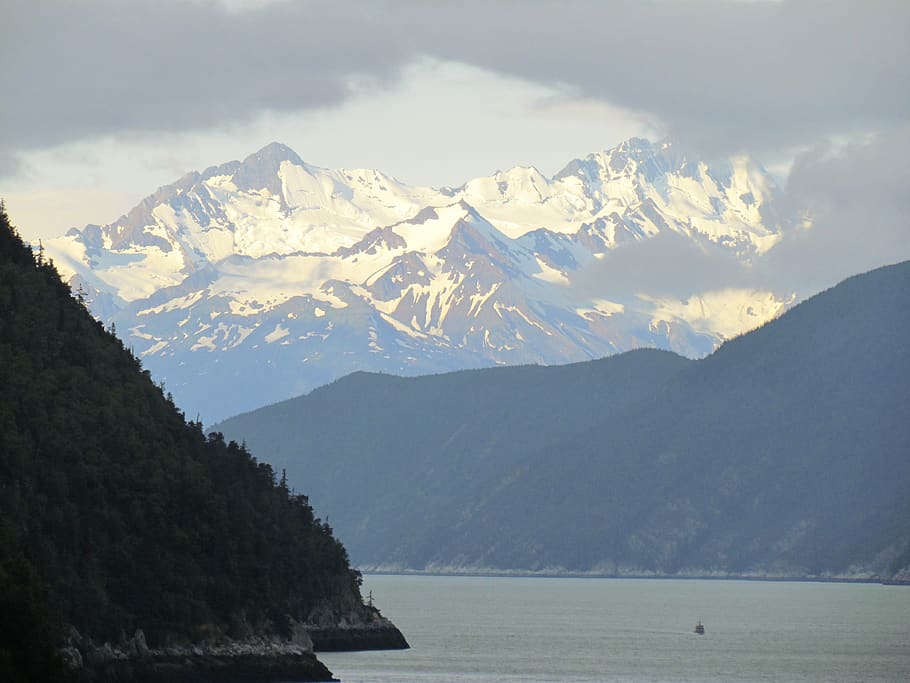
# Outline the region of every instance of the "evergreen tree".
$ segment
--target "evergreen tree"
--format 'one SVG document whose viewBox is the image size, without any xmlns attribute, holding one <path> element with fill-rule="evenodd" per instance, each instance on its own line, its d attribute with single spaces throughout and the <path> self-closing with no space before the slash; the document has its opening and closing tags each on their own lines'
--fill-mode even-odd
<svg viewBox="0 0 910 683">
<path fill-rule="evenodd" d="M 52 263 L 23 243 L 0 203 L 0 422 L 0 624 L 0 680 L 38 680 L 42 674 L 33 664 L 45 660 L 52 669 L 54 658 L 46 656 L 63 622 L 96 639 L 113 639 L 142 627 L 152 645 L 175 639 L 287 631 L 288 619 L 305 620 L 315 609 L 363 609 L 358 573 L 351 568 L 345 550 L 313 512 L 305 497 L 292 494 L 269 466 L 256 460 L 245 448 L 216 434 L 204 435 L 199 421 L 188 423 L 130 350 L 89 315 L 61 280 Z"/>
</svg>

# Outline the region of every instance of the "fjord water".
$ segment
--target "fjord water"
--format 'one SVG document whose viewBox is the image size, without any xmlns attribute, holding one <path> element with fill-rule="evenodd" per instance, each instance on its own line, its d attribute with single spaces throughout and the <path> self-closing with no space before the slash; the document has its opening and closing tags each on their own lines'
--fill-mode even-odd
<svg viewBox="0 0 910 683">
<path fill-rule="evenodd" d="M 726 681 L 910 681 L 910 587 L 863 584 L 699 580 L 446 577 L 372 575 L 365 577 L 363 591 L 405 634 L 413 649 L 397 652 L 325 653 L 319 656 L 343 683 L 477 683 L 491 681 L 589 682 Z M 696 635 L 692 629 L 699 618 L 706 626 L 706 635 Z"/>
</svg>

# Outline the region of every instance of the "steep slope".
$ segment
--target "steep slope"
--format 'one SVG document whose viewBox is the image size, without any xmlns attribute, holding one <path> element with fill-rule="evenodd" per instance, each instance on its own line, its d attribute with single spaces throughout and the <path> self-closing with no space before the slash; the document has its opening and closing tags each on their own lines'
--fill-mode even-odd
<svg viewBox="0 0 910 683">
<path fill-rule="evenodd" d="M 711 352 L 723 339 L 761 324 L 784 309 L 790 299 L 730 284 L 676 298 L 647 288 L 603 286 L 596 274 L 607 254 L 628 243 L 663 238 L 749 265 L 777 243 L 787 225 L 777 211 L 778 193 L 771 178 L 753 161 L 739 158 L 710 166 L 670 144 L 635 140 L 573 162 L 551 179 L 533 169 L 517 168 L 472 180 L 457 189 L 412 188 L 372 170 L 324 170 L 306 164 L 289 148 L 274 143 L 245 159 L 189 175 L 163 188 L 111 225 L 91 225 L 47 244 L 48 251 L 104 323 L 114 325 L 188 412 L 212 420 L 301 393 L 358 369 L 409 375 L 502 364 L 559 363 L 586 360 L 642 346 L 665 348 L 695 358 Z M 239 381 L 248 387 L 243 393 L 229 391 Z"/>
<path fill-rule="evenodd" d="M 561 367 L 528 366 L 457 372 L 452 374 L 409 378 L 357 373 L 307 395 L 228 420 L 216 428 L 268 449 L 276 466 L 286 470 L 291 481 L 299 482 L 312 492 L 314 504 L 325 510 L 358 562 L 400 563 L 410 567 L 430 560 L 436 532 L 454 525 L 465 509 L 478 504 L 487 483 L 505 476 L 541 445 L 558 443 L 631 401 L 652 399 L 657 387 L 690 362 L 669 352 L 644 350 L 598 361 Z"/>
<path fill-rule="evenodd" d="M 382 567 L 591 572 L 609 574 L 907 577 L 910 567 L 910 409 L 906 388 L 910 375 L 909 262 L 856 277 L 797 306 L 781 318 L 728 343 L 704 360 L 689 362 L 656 352 L 636 352 L 566 367 L 487 370 L 411 380 L 355 375 L 297 400 L 272 406 L 225 422 L 224 432 L 253 444 L 267 444 L 295 482 L 304 483 L 326 507 L 361 566 Z M 359 498 L 330 503 L 344 482 L 353 482 Z M 401 519 L 384 513 L 396 505 Z"/>
<path fill-rule="evenodd" d="M 0 604 L 9 604 L 6 579 L 31 576 L 60 620 L 77 628 L 84 636 L 114 642 L 141 627 L 152 646 L 173 642 L 266 636 L 287 639 L 298 625 L 328 625 L 342 621 L 380 624 L 377 612 L 362 603 L 358 573 L 350 568 L 346 551 L 314 513 L 305 496 L 291 493 L 269 465 L 257 462 L 245 449 L 214 434 L 204 437 L 199 423 L 188 423 L 124 345 L 94 320 L 40 253 L 36 260 L 11 227 L 5 211 L 0 207 L 0 430 L 0 585 L 4 592 Z M 5 664 L 6 641 L 0 643 L 0 668 Z"/>
<path fill-rule="evenodd" d="M 789 576 L 906 576 L 910 558 L 910 503 L 905 494 L 910 478 L 910 413 L 905 385 L 910 376 L 910 351 L 904 341 L 910 328 L 910 264 L 906 263 L 857 277 L 796 307 L 781 319 L 725 345 L 717 353 L 678 374 L 648 411 L 607 420 L 555 449 L 545 449 L 533 456 L 498 495 L 463 524 L 442 557 L 480 556 L 482 563 L 572 567 L 612 572 L 707 572 Z M 562 518 L 586 521 L 571 527 L 553 521 Z M 488 533 L 495 523 L 501 533 Z"/>
</svg>

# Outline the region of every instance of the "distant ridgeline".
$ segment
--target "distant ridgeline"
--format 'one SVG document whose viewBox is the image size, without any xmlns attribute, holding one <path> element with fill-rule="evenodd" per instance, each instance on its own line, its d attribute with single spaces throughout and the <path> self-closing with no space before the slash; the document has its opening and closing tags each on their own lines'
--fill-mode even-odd
<svg viewBox="0 0 910 683">
<path fill-rule="evenodd" d="M 356 373 L 306 395 L 233 418 L 217 428 L 269 455 L 293 483 L 305 483 L 314 505 L 328 515 L 360 568 L 470 572 L 587 573 L 614 576 L 737 576 L 910 581 L 910 261 L 855 277 L 805 302 L 757 330 L 728 342 L 706 359 L 692 362 L 668 352 L 643 350 L 569 366 L 498 368 L 415 378 Z"/>
<path fill-rule="evenodd" d="M 257 462 L 244 448 L 215 434 L 204 436 L 199 423 L 189 423 L 120 341 L 101 327 L 60 280 L 52 263 L 23 244 L 0 204 L 0 602 L 0 681 L 55 679 L 59 661 L 49 653 L 62 642 L 62 624 L 77 628 L 81 643 L 93 639 L 115 643 L 141 628 L 145 632 L 139 649 L 165 644 L 298 635 L 301 621 L 323 627 L 385 621 L 360 598 L 360 574 L 349 566 L 347 554 L 326 523 L 316 519 L 306 497 L 292 492 L 268 464 Z"/>
</svg>

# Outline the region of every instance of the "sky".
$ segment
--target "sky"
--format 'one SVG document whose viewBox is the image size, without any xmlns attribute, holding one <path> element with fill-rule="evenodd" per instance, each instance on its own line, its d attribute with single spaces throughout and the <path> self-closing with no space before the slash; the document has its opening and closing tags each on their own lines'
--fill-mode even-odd
<svg viewBox="0 0 910 683">
<path fill-rule="evenodd" d="M 412 185 L 456 186 L 472 178 L 517 165 L 532 165 L 550 176 L 574 158 L 612 147 L 630 137 L 671 138 L 708 159 L 750 153 L 775 174 L 793 211 L 812 211 L 812 228 L 790 233 L 762 265 L 770 275 L 787 273 L 795 286 L 819 289 L 854 273 L 910 257 L 910 191 L 910 3 L 903 0 L 498 0 L 443 2 L 376 0 L 34 0 L 6 4 L 0 29 L 0 194 L 20 231 L 28 240 L 59 235 L 69 227 L 111 222 L 148 195 L 187 172 L 245 157 L 272 141 L 284 142 L 310 164 L 330 168 L 374 167 Z M 671 239 L 638 248 L 637 260 L 665 264 L 667 278 L 703 275 L 705 257 Z"/>
</svg>

